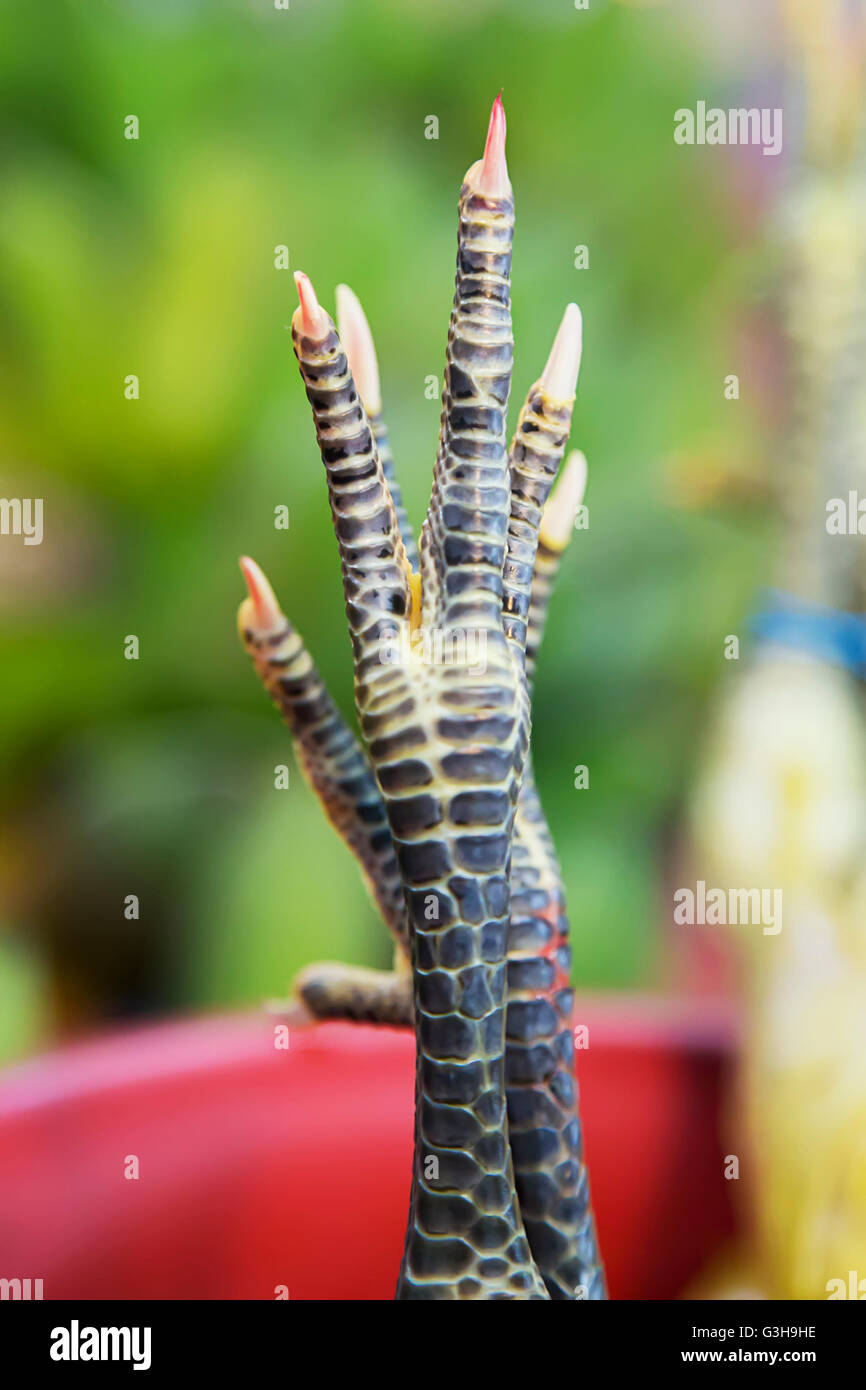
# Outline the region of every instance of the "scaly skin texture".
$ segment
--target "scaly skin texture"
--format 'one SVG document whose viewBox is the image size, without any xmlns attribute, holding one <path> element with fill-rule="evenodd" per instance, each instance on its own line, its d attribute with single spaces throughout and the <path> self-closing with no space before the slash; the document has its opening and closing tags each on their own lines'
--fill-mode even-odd
<svg viewBox="0 0 866 1390">
<path fill-rule="evenodd" d="M 364 755 L 348 729 L 326 740 L 352 763 L 361 826 L 353 825 L 351 787 L 329 785 L 338 765 L 318 757 L 315 785 L 335 825 L 361 861 L 399 947 L 411 942 L 417 1048 L 416 1130 L 410 1214 L 398 1298 L 570 1298 L 579 1282 L 591 1297 L 604 1296 L 581 1155 L 573 1077 L 564 911 L 554 856 L 531 778 L 521 790 L 530 732 L 523 644 L 544 621 L 530 606 L 539 522 L 568 435 L 574 380 L 559 400 L 537 382 L 522 411 L 510 457 L 505 449 L 505 416 L 511 375 L 510 262 L 513 208 L 507 176 L 493 188 L 486 159 L 469 172 L 461 194 L 457 281 L 448 345 L 441 431 L 431 502 L 421 542 L 421 593 L 411 567 L 416 551 L 399 495 L 378 398 L 366 417 L 334 327 L 305 287 L 292 336 L 316 422 L 340 547 L 362 732 L 381 797 L 378 814 L 356 761 Z M 400 1022 L 410 1010 L 400 950 L 395 974 L 324 964 L 303 972 L 301 995 L 315 1014 Z M 244 642 L 291 726 L 305 767 L 318 747 L 316 730 L 341 719 L 327 702 L 313 701 L 307 723 L 298 723 L 273 660 L 282 614 L 245 614 Z M 537 1264 L 527 1243 L 515 1186 L 512 1149 L 522 1198 L 532 1215 Z M 394 909 L 394 866 L 404 887 L 408 919 Z M 448 655 L 433 661 L 417 641 L 436 637 Z M 391 835 L 391 858 L 380 835 L 383 804 Z M 376 362 L 361 375 L 378 397 Z M 304 676 L 321 686 L 305 652 Z M 471 655 L 461 643 L 468 632 L 476 644 Z"/>
<path fill-rule="evenodd" d="M 357 859 L 370 892 L 396 942 L 395 973 L 363 970 L 334 963 L 323 963 L 307 968 L 294 984 L 301 998 L 316 1017 L 412 1024 L 412 1012 L 408 930 L 403 886 L 383 799 L 367 756 L 334 702 L 298 633 L 277 608 L 260 617 L 250 599 L 241 604 L 238 630 L 260 678 L 291 731 L 298 762 L 324 809 L 327 817 Z"/>
<path fill-rule="evenodd" d="M 512 864 L 507 987 L 506 1091 L 516 1183 L 530 1248 L 552 1298 L 604 1298 L 604 1281 L 589 1199 L 572 1050 L 569 928 L 560 873 L 532 774 L 531 763 L 527 761 L 518 803 Z M 282 614 L 258 626 L 247 600 L 241 611 L 241 632 L 248 650 L 294 735 L 302 767 L 315 755 L 319 765 L 313 784 L 336 827 L 366 870 L 371 867 L 362 850 L 372 835 L 377 843 L 371 888 L 379 904 L 395 904 L 393 885 L 401 882 L 389 831 L 387 851 L 379 842 L 379 828 L 386 815 L 379 792 L 379 813 L 371 807 L 369 782 L 355 772 L 339 781 L 337 766 L 322 780 L 322 736 L 318 720 L 294 718 L 294 702 L 286 703 L 279 636 L 288 626 Z M 308 967 L 295 983 L 301 998 L 316 1017 L 411 1025 L 413 1018 L 408 936 L 402 929 L 405 919 L 398 909 L 386 917 L 398 943 L 394 973 L 328 963 Z M 542 537 L 531 587 L 525 672 L 530 686 L 562 550 Z M 355 826 L 332 810 L 334 800 L 348 792 L 360 795 Z M 291 687 L 294 698 L 308 707 L 313 703 L 293 667 Z M 335 744 L 364 756 L 346 725 Z M 306 657 L 307 681 L 314 686 L 320 679 Z M 323 722 L 329 727 L 333 705 L 324 707 Z M 550 414 L 560 416 L 560 430 L 567 428 L 556 405 Z M 538 386 L 530 391 L 529 402 L 538 402 Z"/>
<path fill-rule="evenodd" d="M 402 647 L 410 632 L 408 566 L 369 423 L 358 399 L 335 329 L 329 320 L 321 339 L 295 327 L 294 342 L 326 467 L 334 521 L 341 548 L 348 617 L 355 658 L 355 686 L 361 729 L 382 790 L 406 893 L 412 937 L 418 1066 L 415 1153 L 409 1226 L 397 1297 L 545 1296 L 520 1223 L 504 1121 L 504 999 L 510 833 L 523 754 L 519 739 L 526 697 L 506 647 L 498 606 L 478 584 L 478 569 L 469 569 L 460 590 L 460 618 L 488 635 L 488 668 L 468 710 L 463 707 L 467 673 L 459 667 L 431 667 Z M 448 515 L 444 523 L 459 536 L 459 517 Z"/>
<path fill-rule="evenodd" d="M 377 970 L 328 962 L 321 962 L 302 971 L 295 982 L 295 988 L 310 1012 L 319 1019 L 339 1019 L 395 1026 L 412 1026 L 414 1019 L 412 978 L 409 965 L 398 953 L 395 957 L 395 971 Z"/>
<path fill-rule="evenodd" d="M 284 617 L 274 633 L 258 639 L 253 628 L 245 628 L 242 634 L 261 679 L 294 736 L 299 763 L 332 823 L 358 859 L 373 896 L 388 927 L 399 941 L 407 942 L 402 883 L 395 862 L 390 831 L 378 786 L 362 748 L 349 730 L 300 638 Z"/>
<path fill-rule="evenodd" d="M 511 873 L 511 914 L 508 941 L 508 1001 L 506 1035 L 506 1073 L 510 1138 L 517 1188 L 531 1249 L 552 1299 L 604 1298 L 605 1285 L 590 1200 L 574 1062 L 573 993 L 570 987 L 571 953 L 562 877 L 528 758 L 523 772 Z M 524 652 L 532 630 L 532 648 L 526 659 L 526 682 L 529 689 L 557 562 L 550 547 L 538 547 L 543 514 L 566 444 L 571 421 L 571 405 L 552 400 L 539 382 L 531 390 L 519 418 L 510 457 L 511 502 L 504 602 L 506 631 Z"/>
<path fill-rule="evenodd" d="M 545 627 L 554 585 L 561 561 L 562 550 L 552 546 L 540 535 L 537 548 L 532 583 L 529 617 L 527 626 L 525 659 L 527 684 L 531 696 L 539 651 Z"/>
<path fill-rule="evenodd" d="M 398 1287 L 398 1298 L 544 1296 L 543 1285 L 531 1258 L 518 1210 L 505 1122 L 504 1029 L 510 852 L 514 811 L 528 740 L 528 704 L 520 665 L 506 643 L 501 611 L 508 491 L 505 415 L 510 382 L 512 350 L 509 277 L 513 218 L 512 197 L 480 198 L 468 181 L 461 192 L 458 274 L 447 349 L 441 435 L 430 508 L 421 543 L 425 624 L 458 639 L 462 633 L 482 634 L 486 649 L 484 668 L 471 675 L 466 662 L 428 669 L 431 739 L 415 786 L 436 788 L 435 837 L 397 850 L 413 884 L 437 893 L 410 891 L 418 1060 L 414 1170 L 406 1245 Z"/>
<path fill-rule="evenodd" d="M 398 527 L 403 543 L 407 560 L 413 570 L 417 570 L 419 562 L 418 546 L 407 517 L 395 468 L 388 430 L 381 409 L 368 415 L 385 477 L 391 494 Z"/>
</svg>

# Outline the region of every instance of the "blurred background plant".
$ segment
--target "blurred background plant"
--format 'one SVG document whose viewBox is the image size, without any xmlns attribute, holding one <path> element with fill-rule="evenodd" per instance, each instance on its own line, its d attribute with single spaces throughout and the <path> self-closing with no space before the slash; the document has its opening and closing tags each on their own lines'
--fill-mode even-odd
<svg viewBox="0 0 866 1390">
<path fill-rule="evenodd" d="M 0 253 L 0 495 L 45 498 L 43 545 L 0 539 L 0 1059 L 109 1018 L 239 1004 L 282 993 L 298 967 L 321 956 L 387 966 L 390 948 L 349 857 L 320 815 L 292 762 L 286 734 L 251 675 L 235 635 L 239 553 L 252 552 L 272 578 L 344 710 L 352 711 L 351 666 L 321 465 L 286 330 L 294 302 L 291 269 L 307 269 L 321 292 L 345 279 L 362 298 L 378 343 L 389 422 L 410 515 L 418 523 L 428 497 L 439 410 L 424 381 L 441 374 L 453 279 L 456 199 L 463 170 L 478 153 L 492 94 L 504 88 L 518 217 L 514 266 L 515 400 L 538 374 L 565 303 L 575 297 L 584 309 L 585 353 L 572 439 L 590 458 L 589 519 L 564 567 L 540 663 L 533 733 L 537 774 L 569 885 L 577 981 L 582 988 L 652 985 L 665 977 L 663 886 L 727 634 L 740 632 L 756 586 L 768 578 L 776 525 L 759 459 L 778 404 L 763 295 L 769 256 L 757 234 L 780 170 L 756 149 L 698 151 L 673 144 L 672 112 L 702 96 L 726 98 L 767 66 L 756 40 L 749 74 L 724 7 L 706 6 L 697 27 L 681 11 L 599 3 L 580 13 L 560 0 L 473 5 L 295 0 L 282 12 L 268 0 L 60 0 L 51 8 L 4 4 L 0 68 L 5 98 Z M 290 789 L 274 790 L 274 765 L 290 764 Z M 725 400 L 724 378 L 739 373 L 741 400 Z M 140 638 L 140 660 L 123 659 L 127 634 Z M 590 790 L 574 790 L 577 764 L 589 767 Z M 140 377 L 140 399 L 124 398 L 127 375 Z M 129 114 L 140 119 L 140 139 L 123 138 Z M 769 89 L 739 104 L 778 105 Z M 274 528 L 277 506 L 289 507 L 289 530 Z M 123 901 L 135 894 L 141 915 L 127 919 Z M 574 268 L 579 245 L 589 247 L 589 268 Z M 288 246 L 289 268 L 275 268 L 277 246 Z M 438 117 L 438 140 L 424 138 L 428 116 Z"/>
</svg>

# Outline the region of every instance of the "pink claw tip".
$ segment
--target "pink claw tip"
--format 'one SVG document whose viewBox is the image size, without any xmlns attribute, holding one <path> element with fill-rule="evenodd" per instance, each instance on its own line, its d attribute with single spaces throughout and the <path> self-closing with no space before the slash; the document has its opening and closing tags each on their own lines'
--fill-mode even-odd
<svg viewBox="0 0 866 1390">
<path fill-rule="evenodd" d="M 509 184 L 505 154 L 506 128 L 506 118 L 500 92 L 493 103 L 483 158 L 478 179 L 478 191 L 488 196 L 502 196 L 509 191 Z"/>
<path fill-rule="evenodd" d="M 302 271 L 295 271 L 294 277 L 299 297 L 299 311 L 302 331 L 307 336 L 315 339 L 323 337 L 327 329 L 327 317 L 319 304 L 311 282 L 307 276 Z"/>
<path fill-rule="evenodd" d="M 250 557 L 245 556 L 240 559 L 240 567 L 246 582 L 256 627 L 262 630 L 275 628 L 281 616 L 281 611 L 269 582 L 260 568 Z"/>
</svg>

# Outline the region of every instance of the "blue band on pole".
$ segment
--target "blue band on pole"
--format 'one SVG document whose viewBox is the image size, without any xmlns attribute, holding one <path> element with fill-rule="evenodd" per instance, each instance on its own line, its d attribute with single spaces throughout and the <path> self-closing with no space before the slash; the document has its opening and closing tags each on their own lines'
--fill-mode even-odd
<svg viewBox="0 0 866 1390">
<path fill-rule="evenodd" d="M 806 652 L 822 660 L 845 667 L 862 677 L 866 677 L 866 615 L 853 614 L 807 602 L 782 591 L 771 590 L 766 593 L 764 606 L 750 621 L 751 632 L 761 640 L 775 643 Z"/>
</svg>

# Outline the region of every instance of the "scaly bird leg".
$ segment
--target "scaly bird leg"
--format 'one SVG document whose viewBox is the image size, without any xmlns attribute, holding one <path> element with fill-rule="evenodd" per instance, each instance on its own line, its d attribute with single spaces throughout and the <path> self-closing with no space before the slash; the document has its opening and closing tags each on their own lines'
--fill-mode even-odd
<svg viewBox="0 0 866 1390">
<path fill-rule="evenodd" d="M 583 1147 L 574 1056 L 569 929 L 561 871 L 537 791 L 530 758 L 525 769 L 518 807 L 511 881 L 512 907 L 509 941 L 509 1001 L 506 1064 L 511 1141 L 517 1185 L 530 1244 L 552 1299 L 606 1298 L 604 1274 L 595 1231 Z M 544 511 L 533 580 L 528 624 L 527 677 L 531 682 L 551 592 L 562 552 L 571 536 L 586 477 L 586 460 L 576 450 L 567 460 L 558 485 Z"/>
<path fill-rule="evenodd" d="M 382 797 L 364 751 L 338 710 L 302 641 L 280 609 L 268 581 L 255 562 L 245 557 L 240 563 L 249 591 L 237 614 L 241 638 L 259 676 L 292 733 L 298 763 L 323 806 L 326 815 L 359 862 L 366 884 L 405 960 L 409 949 L 403 887 Z M 388 1022 L 412 1022 L 411 979 L 406 968 L 394 975 L 327 963 L 307 967 L 294 986 L 309 1010 L 318 1017 L 346 1016 Z"/>
<path fill-rule="evenodd" d="M 319 1019 L 338 1019 L 394 1026 L 411 1026 L 413 1021 L 412 978 L 408 963 L 399 964 L 402 958 L 396 951 L 394 971 L 375 970 L 329 962 L 320 962 L 301 971 L 295 982 L 295 988 L 312 1014 Z"/>
<path fill-rule="evenodd" d="M 486 662 L 479 673 L 464 659 L 428 664 L 411 640 L 418 621 L 409 590 L 409 569 L 375 443 L 333 326 L 300 281 L 302 304 L 293 321 L 294 345 L 316 421 L 340 549 L 356 673 L 356 697 L 361 729 L 383 792 L 405 886 L 413 946 L 417 1056 L 416 1128 L 410 1218 L 397 1296 L 411 1298 L 547 1297 L 531 1257 L 516 1202 L 506 1130 L 503 1065 L 508 876 L 514 808 L 525 751 L 526 696 L 523 675 L 506 644 L 501 611 L 508 496 L 503 410 L 510 376 L 508 281 L 513 206 L 504 168 L 504 117 L 497 102 L 485 159 L 467 178 L 461 199 L 461 250 L 475 242 L 480 260 L 469 284 L 461 258 L 446 373 L 446 437 L 438 466 L 434 567 L 443 577 L 441 615 L 449 640 L 468 627 L 485 634 Z M 465 384 L 474 404 L 449 405 L 452 368 L 462 358 Z"/>
<path fill-rule="evenodd" d="M 569 453 L 552 494 L 545 507 L 541 521 L 531 589 L 530 606 L 526 638 L 526 677 L 530 695 L 533 691 L 538 652 L 545 628 L 552 593 L 562 556 L 572 537 L 575 521 L 583 500 L 587 476 L 587 461 L 581 450 L 574 450 Z"/>
<path fill-rule="evenodd" d="M 475 603 L 486 609 L 490 627 L 498 626 L 509 502 L 505 418 L 511 380 L 513 349 L 510 307 L 510 273 L 514 215 L 512 194 L 505 161 L 505 118 L 500 99 L 496 99 L 484 155 L 466 174 L 460 197 L 456 289 L 449 327 L 439 440 L 431 499 L 421 536 L 421 569 L 425 626 L 463 623 L 467 613 L 476 621 Z"/>
<path fill-rule="evenodd" d="M 518 809 L 511 883 L 513 893 L 512 932 L 537 928 L 542 917 L 558 922 L 557 969 L 550 976 L 553 952 L 519 944 L 509 965 L 509 1111 L 514 1113 L 519 1183 L 525 1177 L 526 1197 L 543 1209 L 535 1212 L 534 1250 L 552 1297 L 572 1297 L 575 1282 L 584 1283 L 590 1297 L 604 1296 L 582 1163 L 573 1078 L 569 1099 L 570 994 L 567 988 L 567 925 L 555 858 L 529 769 Z M 471 299 L 489 297 L 507 306 L 507 272 L 504 298 L 483 281 L 482 243 L 495 252 L 495 238 L 461 218 L 457 292 L 451 330 L 439 457 L 422 547 L 428 580 L 424 611 L 464 616 L 468 605 L 458 596 L 475 588 L 466 560 L 483 569 L 497 540 L 490 488 L 496 465 L 498 420 L 489 400 L 507 400 L 508 384 L 491 364 L 504 343 L 502 313 L 488 313 L 486 344 L 477 341 L 484 305 L 473 326 Z M 568 433 L 580 345 L 579 311 L 570 305 L 541 381 L 532 389 L 521 415 L 512 449 L 507 553 L 501 578 L 503 630 L 512 657 L 521 669 L 529 625 L 527 671 L 531 679 L 559 543 L 544 531 L 536 560 L 539 519 Z M 312 967 L 309 996 L 319 1016 L 372 1017 L 379 1021 L 399 1021 L 406 996 L 402 953 L 398 946 L 396 975 L 332 965 Z M 403 512 L 382 420 L 377 366 L 367 323 L 352 292 L 340 287 L 340 319 L 360 397 L 386 455 L 379 463 L 407 560 L 414 560 L 414 542 Z M 548 1049 L 556 1061 L 526 1077 L 527 1031 L 540 1024 L 543 1011 L 557 1008 L 567 1019 Z M 485 159 L 466 176 L 487 194 L 504 173 L 504 119 L 495 106 Z M 412 1287 L 411 1272 L 404 1296 L 503 1296 L 476 1289 L 477 1280 L 464 1280 L 454 1294 L 422 1279 Z M 544 516 L 547 533 L 568 508 L 575 476 L 574 459 Z M 302 326 L 317 335 L 326 323 L 305 278 L 300 276 Z M 529 729 L 525 704 L 514 721 L 518 764 Z M 479 691 L 447 689 L 441 700 L 458 705 L 477 702 Z M 410 631 L 417 627 L 417 578 L 409 575 Z M 473 431 L 482 467 L 467 472 L 462 461 L 472 456 Z M 419 1097 L 425 1106 L 422 1037 L 419 1029 Z M 408 1259 L 416 1209 L 415 1186 L 407 1244 Z M 549 1151 L 551 1125 L 560 1138 L 556 1156 Z M 558 1188 L 541 1190 L 555 1166 Z M 489 572 L 480 574 L 479 590 L 491 589 Z M 473 361 L 479 380 L 474 383 L 463 367 Z M 487 403 L 477 389 L 487 375 Z M 338 828 L 354 849 L 344 821 Z M 475 606 L 483 611 L 488 605 L 476 595 Z M 461 313 L 471 330 L 461 334 Z M 476 488 L 454 487 L 469 480 Z M 417 1246 L 424 1253 L 423 1232 Z"/>
<path fill-rule="evenodd" d="M 506 1072 L 510 1139 L 518 1194 L 531 1249 L 552 1299 L 603 1298 L 605 1293 L 584 1160 L 574 1056 L 573 992 L 570 986 L 571 957 L 562 877 L 528 756 L 518 802 L 511 873 L 511 915 L 509 931 Z M 566 470 L 556 504 L 544 512 L 568 438 L 581 354 L 581 316 L 576 304 L 568 306 L 541 379 L 531 388 L 519 418 L 510 454 L 511 500 L 504 602 L 506 631 L 525 655 L 528 628 L 535 629 L 532 668 L 544 617 L 534 576 L 545 572 L 546 556 L 537 564 L 542 516 L 546 516 L 548 537 L 573 501 L 575 464 Z"/>
<path fill-rule="evenodd" d="M 398 1013 L 411 1023 L 411 999 L 396 1012 L 395 997 L 406 1000 L 409 947 L 399 870 L 389 832 L 386 844 L 381 828 L 386 822 L 385 808 L 364 752 L 335 705 L 313 663 L 280 610 L 269 584 L 255 562 L 245 559 L 240 563 L 251 593 L 238 614 L 242 640 L 258 672 L 292 732 L 299 761 L 333 825 L 358 860 L 369 888 L 396 943 L 395 968 L 398 977 L 330 962 L 308 966 L 296 982 L 296 989 L 316 1017 L 349 1017 L 391 1024 Z M 382 416 L 378 365 L 371 333 L 359 301 L 345 285 L 337 290 L 341 335 L 352 375 L 379 446 L 388 434 Z M 556 425 L 569 424 L 551 404 L 557 397 L 554 369 L 569 371 L 563 351 L 567 326 L 577 329 L 576 306 L 570 306 L 545 371 L 546 393 L 541 382 L 533 387 L 523 409 L 511 454 L 527 457 L 523 435 L 538 435 L 539 445 L 532 454 L 549 453 L 541 474 L 554 472 L 563 441 L 556 438 Z M 400 492 L 389 450 L 383 465 L 407 554 L 417 550 L 400 501 Z M 542 588 L 533 582 L 529 632 L 539 627 L 537 598 Z M 537 537 L 541 498 L 537 498 L 526 523 Z M 572 331 L 571 356 L 579 355 L 579 337 Z M 522 543 L 524 565 L 528 568 L 533 557 Z M 546 550 L 540 546 L 537 567 L 540 571 Z M 569 395 L 567 378 L 558 395 Z M 512 489 L 512 512 L 519 509 Z M 292 667 L 287 669 L 291 647 Z M 545 589 L 545 609 L 550 586 Z"/>
<path fill-rule="evenodd" d="M 593 1242 L 580 1155 L 563 1155 L 563 1131 L 574 1118 L 576 1094 L 562 1058 L 562 1045 L 549 1049 L 542 1079 L 525 1064 L 527 1004 L 567 988 L 569 965 L 564 899 L 552 846 L 528 766 L 520 796 L 512 872 L 507 1067 L 508 1101 L 517 1185 L 531 1246 L 553 1297 L 573 1296 L 575 1285 L 596 1291 L 598 1256 L 585 1251 Z M 251 561 L 241 562 L 252 596 L 240 607 L 239 624 L 248 651 L 294 736 L 299 760 L 334 825 L 360 862 L 382 912 L 398 942 L 394 974 L 325 962 L 306 968 L 295 984 L 314 1016 L 391 1024 L 412 1023 L 412 1003 L 401 886 L 389 830 L 383 842 L 384 805 L 362 750 L 325 691 L 309 657 L 279 609 L 265 578 Z M 556 572 L 582 498 L 586 472 L 584 456 L 573 452 L 544 513 L 529 614 L 528 631 L 537 635 L 527 665 L 531 676 Z M 548 1143 L 542 1160 L 533 1146 L 543 1138 Z M 550 1147 L 550 1130 L 560 1137 L 554 1154 Z"/>
<path fill-rule="evenodd" d="M 564 453 L 570 429 L 582 348 L 582 318 L 577 304 L 568 304 L 541 378 L 531 387 L 519 415 L 509 455 L 510 505 L 503 591 L 503 608 L 506 634 L 515 645 L 524 664 L 530 599 L 543 511 Z"/>
<path fill-rule="evenodd" d="M 456 924 L 445 934 L 424 917 L 412 917 L 418 1066 L 415 1161 L 409 1223 L 397 1297 L 443 1297 L 442 1276 L 461 1274 L 457 1293 L 464 1297 L 544 1297 L 545 1292 L 527 1244 L 520 1217 L 507 1138 L 503 1067 L 508 885 L 516 794 L 528 743 L 528 703 L 521 664 L 510 649 L 501 611 L 509 496 L 505 426 L 512 353 L 509 283 L 513 206 L 504 157 L 504 113 L 496 101 L 484 159 L 468 172 L 461 195 L 456 288 L 448 341 L 440 439 L 430 506 L 422 533 L 422 628 L 484 646 L 484 660 L 436 668 L 436 735 L 445 748 L 436 768 L 444 812 L 437 830 Z M 444 1193 L 437 1166 L 451 1164 Z M 455 1166 L 455 1149 L 463 1151 L 464 1165 Z"/>
<path fill-rule="evenodd" d="M 239 616 L 242 638 L 266 687 L 274 698 L 292 732 L 299 760 L 337 831 L 359 861 L 364 878 L 396 943 L 394 972 L 376 971 L 329 961 L 305 967 L 295 982 L 294 988 L 315 1018 L 346 1018 L 386 1024 L 413 1023 L 408 932 L 402 883 L 382 798 L 367 757 L 336 706 L 296 634 L 291 639 L 297 648 L 290 680 L 285 673 L 285 643 L 279 643 L 279 633 L 291 630 L 260 570 L 250 561 L 241 561 L 251 594 Z M 357 297 L 343 284 L 336 289 L 341 336 L 356 387 L 374 435 L 408 561 L 417 560 L 417 547 L 403 507 L 382 412 L 378 365 L 369 326 Z M 270 604 L 259 607 L 266 625 L 256 624 L 256 593 L 268 595 Z M 322 757 L 322 737 L 327 737 L 327 755 Z"/>
<path fill-rule="evenodd" d="M 338 332 L 345 351 L 359 397 L 369 419 L 384 475 L 389 488 L 399 529 L 407 559 L 413 570 L 418 570 L 419 556 L 416 539 L 407 518 L 395 469 L 388 431 L 383 414 L 378 364 L 371 332 L 360 301 L 346 284 L 337 285 L 336 295 Z"/>
</svg>

